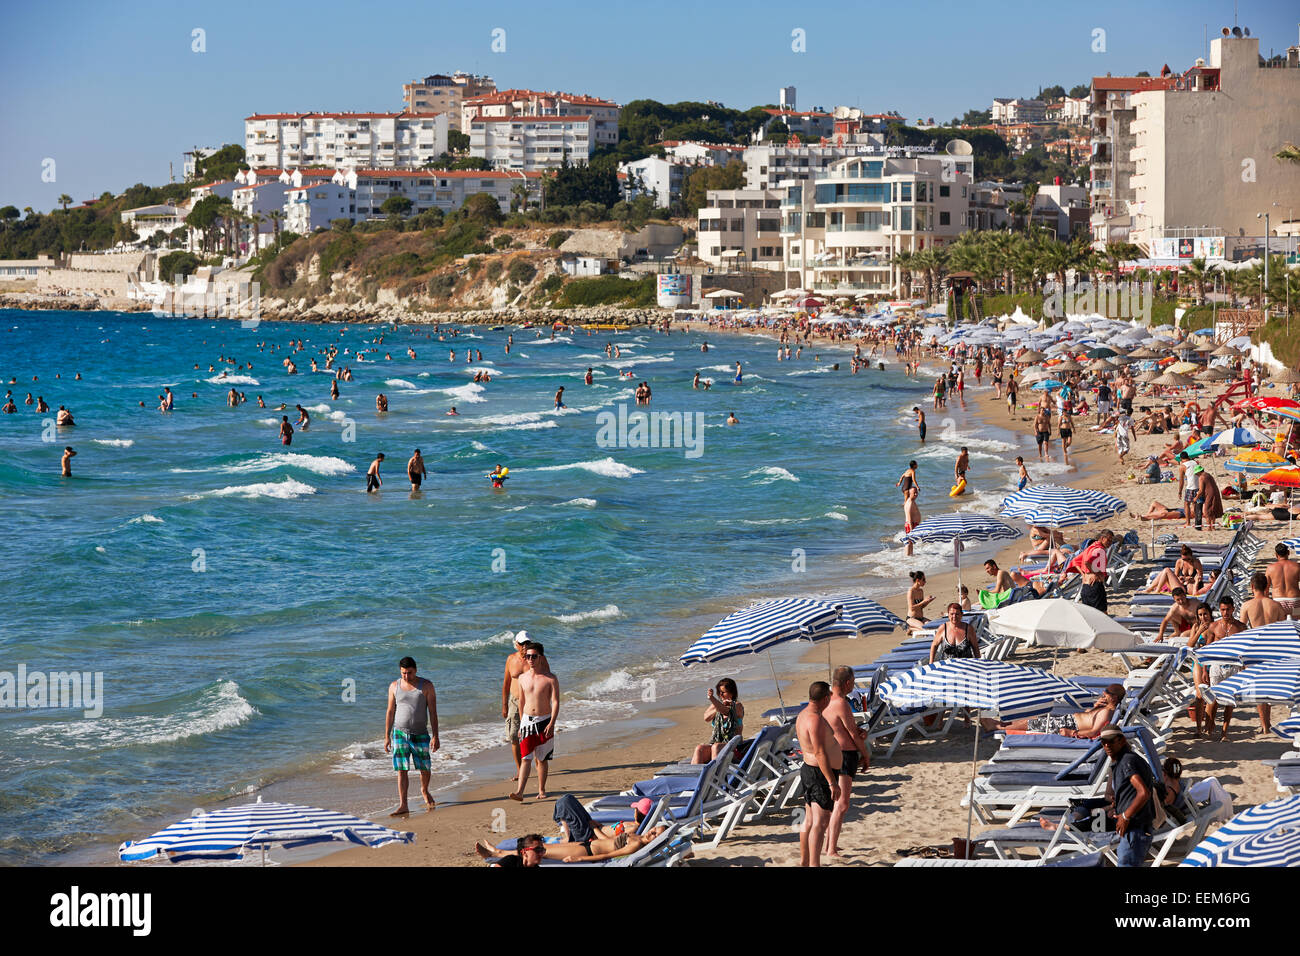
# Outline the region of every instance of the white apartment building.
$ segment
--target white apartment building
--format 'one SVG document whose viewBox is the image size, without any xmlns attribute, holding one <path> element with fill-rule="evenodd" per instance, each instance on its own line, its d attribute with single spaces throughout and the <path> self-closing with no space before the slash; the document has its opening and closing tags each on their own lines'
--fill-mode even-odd
<svg viewBox="0 0 1300 956">
<path fill-rule="evenodd" d="M 1072 233 L 1072 210 L 1076 221 L 1083 222 L 1088 208 L 1088 190 L 1081 186 L 1047 184 L 1040 186 L 1034 198 L 1034 205 L 1031 215 L 1034 224 L 1045 227 L 1053 231 L 1059 240 L 1068 240 Z"/>
<path fill-rule="evenodd" d="M 1264 236 L 1264 220 L 1256 215 L 1269 212 L 1272 223 L 1279 223 L 1300 207 L 1300 165 L 1273 158 L 1284 143 L 1300 141 L 1300 50 L 1293 46 L 1287 59 L 1275 66 L 1261 66 L 1257 37 L 1225 36 L 1211 40 L 1209 64 L 1200 59 L 1191 70 L 1150 80 L 1132 93 L 1132 241 L 1148 247 L 1161 238 Z"/>
<path fill-rule="evenodd" d="M 708 190 L 705 206 L 697 212 L 698 257 L 718 269 L 758 268 L 779 271 L 782 267 L 781 218 L 781 193 L 775 190 L 761 189 L 739 189 L 735 190 Z"/>
<path fill-rule="evenodd" d="M 317 229 L 328 229 L 334 219 L 347 219 L 355 221 L 355 198 L 353 190 L 344 185 L 327 181 L 321 181 L 288 188 L 286 193 L 284 231 L 308 236 Z"/>
<path fill-rule="evenodd" d="M 893 258 L 902 251 L 916 252 L 948 244 L 969 228 L 973 155 L 891 154 L 852 156 L 838 161 L 813 181 L 791 182 L 781 203 L 783 262 L 789 283 L 824 294 L 902 294 L 901 277 Z"/>
<path fill-rule="evenodd" d="M 496 92 L 496 86 L 491 77 L 464 73 L 459 71 L 450 75 L 438 74 L 427 76 L 422 80 L 403 85 L 404 111 L 408 113 L 447 113 L 449 129 L 462 131 L 462 109 L 466 98 L 475 97 Z"/>
<path fill-rule="evenodd" d="M 693 170 L 702 166 L 724 165 L 743 156 L 745 147 L 738 145 L 667 141 L 658 145 L 664 148 L 666 157 L 653 156 L 619 165 L 620 178 L 623 182 L 625 198 L 631 199 L 642 193 L 654 195 L 657 207 L 667 208 L 681 197 L 686 179 Z"/>
<path fill-rule="evenodd" d="M 792 109 L 766 109 L 767 119 L 754 133 L 755 142 L 761 140 L 772 124 L 778 121 L 784 123 L 792 136 L 797 136 L 802 142 L 815 142 L 833 135 L 835 128 L 835 117 L 830 113 L 818 110 L 806 111 L 796 111 Z"/>
<path fill-rule="evenodd" d="M 1076 98 L 1067 96 L 1061 100 L 1048 105 L 1046 113 L 1046 121 L 1073 126 L 1087 126 L 1090 118 L 1090 97 L 1086 96 Z"/>
<path fill-rule="evenodd" d="M 665 141 L 655 144 L 663 148 L 668 157 L 686 163 L 698 165 L 724 165 L 730 161 L 742 159 L 747 147 L 735 144 L 719 144 L 690 141 Z"/>
<path fill-rule="evenodd" d="M 139 241 L 147 240 L 155 233 L 167 234 L 185 225 L 184 220 L 189 210 L 186 206 L 179 207 L 171 204 L 154 204 L 121 211 L 120 217 L 122 221 L 130 226 L 136 233 Z"/>
<path fill-rule="evenodd" d="M 285 211 L 287 193 L 292 187 L 291 183 L 274 178 L 263 182 L 240 186 L 235 189 L 231 197 L 232 205 L 245 217 L 260 217 L 257 223 L 255 247 L 249 251 L 253 254 L 272 241 L 275 230 L 275 220 L 270 213 Z M 301 177 L 298 186 L 302 183 Z"/>
<path fill-rule="evenodd" d="M 374 113 L 277 113 L 252 115 L 245 119 L 245 148 L 247 163 L 253 168 L 268 167 L 289 168 L 314 165 L 356 168 L 373 167 L 418 168 L 434 160 L 447 151 L 448 114 Z"/>
<path fill-rule="evenodd" d="M 478 116 L 469 121 L 466 130 L 470 138 L 470 155 L 486 159 L 492 168 L 498 170 L 531 171 L 559 168 L 567 157 L 569 163 L 585 163 L 596 147 L 595 125 L 591 116 L 548 117 Z"/>
<path fill-rule="evenodd" d="M 590 96 L 553 91 L 547 92 L 514 89 L 466 98 L 463 103 L 461 129 L 471 135 L 471 155 L 493 159 L 475 148 L 473 126 L 477 119 L 520 119 L 535 120 L 560 118 L 569 120 L 576 125 L 580 122 L 589 128 L 589 151 L 573 158 L 586 160 L 595 147 L 617 144 L 620 107 L 614 102 Z"/>
<path fill-rule="evenodd" d="M 829 146 L 799 144 L 794 146 L 786 145 L 760 144 L 746 148 L 742 158 L 746 165 L 746 189 L 777 189 L 777 184 L 789 180 L 806 180 L 814 178 L 838 160 L 863 153 L 869 149 L 883 146 L 883 137 L 875 134 L 857 134 L 852 142 Z"/>
<path fill-rule="evenodd" d="M 1129 101 L 1131 93 L 1147 82 L 1147 77 L 1093 77 L 1091 91 L 1090 120 L 1091 139 L 1090 178 L 1090 228 L 1094 247 L 1100 249 L 1108 243 L 1129 241 L 1132 223 L 1131 206 L 1134 197 L 1130 181 L 1134 166 L 1131 156 L 1134 136 L 1130 128 L 1135 112 Z"/>
<path fill-rule="evenodd" d="M 995 98 L 990 111 L 992 122 L 998 125 L 1024 123 L 1041 123 L 1047 119 L 1047 105 L 1038 99 Z"/>
</svg>

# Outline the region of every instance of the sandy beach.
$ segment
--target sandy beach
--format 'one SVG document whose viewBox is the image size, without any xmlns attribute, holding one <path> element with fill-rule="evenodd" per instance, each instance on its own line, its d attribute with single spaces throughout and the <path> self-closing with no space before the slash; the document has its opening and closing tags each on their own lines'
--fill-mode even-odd
<svg viewBox="0 0 1300 956">
<path fill-rule="evenodd" d="M 852 806 L 841 837 L 842 856 L 831 865 L 892 865 L 900 858 L 896 850 L 917 845 L 946 845 L 966 831 L 966 812 L 959 804 L 971 772 L 971 733 L 959 723 L 946 739 L 905 741 L 891 760 L 880 758 L 855 782 Z M 351 849 L 319 859 L 308 865 L 345 866 L 478 865 L 471 848 L 475 840 L 495 841 L 531 831 L 552 833 L 552 799 L 513 805 L 506 797 L 510 783 L 504 779 L 469 789 L 431 813 L 415 813 L 403 826 L 417 833 L 413 845 L 388 848 L 382 853 Z M 701 705 L 658 712 L 672 727 L 605 741 L 600 750 L 566 754 L 551 773 L 551 796 L 568 791 L 583 800 L 623 789 L 706 740 Z M 1260 761 L 1281 756 L 1290 745 L 1278 737 L 1260 735 L 1253 706 L 1237 710 L 1232 738 L 1224 743 L 1194 739 L 1194 724 L 1185 715 L 1176 720 L 1170 732 L 1168 754 L 1183 760 L 1187 781 L 1213 776 L 1228 790 L 1238 808 L 1276 797 L 1271 770 Z M 1147 542 L 1151 533 L 1149 523 L 1135 520 L 1155 500 L 1175 505 L 1176 485 L 1140 485 L 1129 477 L 1166 445 L 1166 436 L 1138 436 L 1123 468 L 1116 461 L 1112 436 L 1089 431 L 1079 419 L 1071 459 L 1078 471 L 1047 478 L 1054 483 L 1106 490 L 1124 498 L 1130 509 L 1107 525 L 1122 533 L 1135 527 Z M 741 826 L 719 849 L 696 848 L 691 866 L 787 866 L 798 864 L 798 832 L 790 811 L 773 813 L 760 825 Z M 990 387 L 969 391 L 968 412 L 989 424 L 1027 433 L 1034 413 L 1022 406 L 1013 419 Z M 1058 674 L 1124 676 L 1123 666 L 1109 654 L 1091 650 L 1060 655 L 1054 664 Z M 833 663 L 862 664 L 901 641 L 901 633 L 837 644 Z M 807 681 L 826 678 L 826 649 L 818 646 L 804 654 L 802 671 L 790 675 L 782 690 L 787 701 L 800 699 Z M 1183 541 L 1226 542 L 1233 533 L 1225 529 L 1185 530 L 1180 522 L 1158 522 L 1154 533 L 1176 532 Z M 1111 614 L 1124 614 L 1130 593 L 1146 578 L 1141 564 L 1111 599 Z M 1260 557 L 1271 554 L 1271 545 L 1287 535 L 1285 522 L 1258 521 L 1255 532 L 1269 542 Z M 945 598 L 955 590 L 956 573 L 930 574 L 926 592 Z M 1013 661 L 1052 667 L 1050 652 L 1018 650 Z M 901 615 L 905 610 L 906 567 L 900 567 L 898 595 L 882 602 Z M 755 716 L 778 702 L 771 696 L 745 699 L 752 729 Z M 998 554 L 1003 567 L 1012 564 L 1026 544 L 1022 538 Z M 964 580 L 974 588 L 983 584 L 983 570 L 967 567 Z M 1069 541 L 1092 535 L 1096 527 L 1070 528 Z M 990 757 L 995 745 L 985 742 L 980 758 Z M 1035 458 L 1025 454 L 1033 477 Z M 701 701 L 707 678 L 701 673 Z"/>
</svg>

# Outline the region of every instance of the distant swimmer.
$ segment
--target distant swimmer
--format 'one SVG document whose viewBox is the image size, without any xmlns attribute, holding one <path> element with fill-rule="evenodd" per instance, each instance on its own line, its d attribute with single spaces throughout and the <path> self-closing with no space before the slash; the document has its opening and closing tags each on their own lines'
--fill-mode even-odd
<svg viewBox="0 0 1300 956">
<path fill-rule="evenodd" d="M 739 424 L 738 420 L 735 415 L 734 411 L 729 413 L 729 416 L 726 421 L 725 424 L 729 426 Z"/>
<path fill-rule="evenodd" d="M 78 381 L 82 380 L 82 375 L 78 372 L 74 375 L 74 380 Z"/>
<path fill-rule="evenodd" d="M 1 410 L 2 410 L 4 414 L 14 414 L 17 412 L 17 408 L 11 397 L 7 398 Z"/>
<path fill-rule="evenodd" d="M 476 361 L 483 361 L 482 351 L 476 349 Z"/>
<path fill-rule="evenodd" d="M 589 367 L 586 372 L 584 379 L 584 383 L 587 385 L 592 385 L 594 380 L 593 369 Z"/>
<path fill-rule="evenodd" d="M 61 404 L 56 417 L 56 425 L 60 427 L 71 427 L 76 425 L 70 412 Z"/>
<path fill-rule="evenodd" d="M 32 393 L 28 392 L 25 398 L 25 404 L 30 406 L 34 404 Z"/>
<path fill-rule="evenodd" d="M 383 453 L 377 453 L 376 458 L 372 462 L 366 474 L 367 485 L 366 488 L 367 493 L 372 493 L 378 490 L 382 485 L 382 479 L 380 475 L 380 467 L 384 459 Z"/>
<path fill-rule="evenodd" d="M 412 492 L 416 492 L 420 490 L 420 486 L 423 480 L 427 475 L 426 467 L 419 448 L 416 448 L 412 456 L 409 460 L 407 469 L 408 477 L 411 483 L 411 488 Z"/>
<path fill-rule="evenodd" d="M 290 446 L 292 442 L 293 434 L 293 428 L 288 419 L 288 415 L 284 415 L 280 427 L 280 435 L 283 445 Z"/>
<path fill-rule="evenodd" d="M 263 398 L 260 394 L 257 398 L 257 403 L 258 407 L 263 409 L 267 407 L 266 406 Z"/>
<path fill-rule="evenodd" d="M 732 384 L 738 385 L 742 384 L 742 364 L 738 360 L 736 363 L 736 373 Z"/>
<path fill-rule="evenodd" d="M 296 407 L 299 413 L 299 417 L 296 424 L 300 430 L 307 430 L 310 423 L 310 417 L 306 409 L 298 403 Z"/>
<path fill-rule="evenodd" d="M 499 489 L 504 487 L 504 482 L 507 478 L 509 469 L 497 464 L 494 468 L 487 476 L 491 482 L 493 488 Z"/>
<path fill-rule="evenodd" d="M 377 412 L 388 412 L 388 399 L 383 393 L 379 393 L 376 397 L 375 402 Z"/>
<path fill-rule="evenodd" d="M 227 405 L 230 407 L 237 407 L 239 403 L 239 398 L 237 390 L 233 387 L 229 391 L 227 397 Z"/>
<path fill-rule="evenodd" d="M 446 413 L 446 415 L 455 416 L 460 415 L 455 406 L 452 406 Z"/>
<path fill-rule="evenodd" d="M 49 407 L 44 401 L 42 396 L 37 396 L 37 407 L 36 409 L 38 413 L 44 413 L 49 411 Z"/>
<path fill-rule="evenodd" d="M 710 349 L 706 341 L 701 344 L 701 352 L 707 353 Z"/>
<path fill-rule="evenodd" d="M 554 410 L 558 410 L 566 407 L 563 401 L 564 386 L 560 386 L 555 394 L 554 403 Z"/>
<path fill-rule="evenodd" d="M 169 387 L 165 387 L 165 401 L 164 403 L 166 411 L 174 411 L 174 396 Z"/>
<path fill-rule="evenodd" d="M 927 428 L 924 411 L 919 408 L 919 406 L 914 406 L 912 410 L 917 415 L 917 426 L 919 435 L 921 442 L 925 443 Z"/>
<path fill-rule="evenodd" d="M 698 370 L 694 375 L 692 388 L 698 390 L 700 387 L 700 373 Z"/>
<path fill-rule="evenodd" d="M 70 462 L 72 457 L 76 457 L 76 453 L 71 446 L 65 446 L 61 463 L 61 473 L 63 477 L 71 477 L 72 475 Z"/>
<path fill-rule="evenodd" d="M 334 400 L 338 399 L 339 395 L 339 391 L 336 378 L 331 380 L 330 395 L 331 399 Z"/>
</svg>

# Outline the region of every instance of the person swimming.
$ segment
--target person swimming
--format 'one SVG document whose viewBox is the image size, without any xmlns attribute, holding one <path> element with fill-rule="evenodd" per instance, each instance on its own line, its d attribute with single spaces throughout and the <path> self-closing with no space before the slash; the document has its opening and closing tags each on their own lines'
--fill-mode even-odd
<svg viewBox="0 0 1300 956">
<path fill-rule="evenodd" d="M 493 488 L 500 489 L 504 487 L 504 482 L 508 476 L 508 469 L 498 464 L 494 468 L 486 477 L 490 479 Z"/>
</svg>

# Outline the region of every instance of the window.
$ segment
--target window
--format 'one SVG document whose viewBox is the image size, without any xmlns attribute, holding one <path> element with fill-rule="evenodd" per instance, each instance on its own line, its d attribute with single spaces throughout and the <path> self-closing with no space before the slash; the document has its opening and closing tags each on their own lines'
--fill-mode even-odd
<svg viewBox="0 0 1300 956">
<path fill-rule="evenodd" d="M 939 188 L 939 194 L 940 198 L 946 198 L 950 197 L 950 186 L 941 184 L 938 188 Z"/>
<path fill-rule="evenodd" d="M 950 213 L 947 211 L 939 211 L 939 225 L 944 226 L 950 225 Z M 945 186 L 940 188 L 946 188 Z"/>
<path fill-rule="evenodd" d="M 904 182 L 900 184 L 901 188 L 901 194 L 900 201 L 905 202 L 912 202 L 912 188 L 913 184 L 910 182 Z"/>
</svg>

